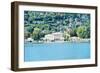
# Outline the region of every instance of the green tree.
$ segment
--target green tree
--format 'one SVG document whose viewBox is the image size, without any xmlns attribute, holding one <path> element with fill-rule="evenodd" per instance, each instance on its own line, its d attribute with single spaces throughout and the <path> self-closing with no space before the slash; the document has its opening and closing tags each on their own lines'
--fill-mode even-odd
<svg viewBox="0 0 100 73">
<path fill-rule="evenodd" d="M 77 36 L 76 31 L 78 29 L 74 28 L 71 28 L 69 32 L 67 32 L 71 35 L 69 36 Z"/>
<path fill-rule="evenodd" d="M 70 36 L 65 30 L 63 34 L 64 40 L 65 41 L 69 41 L 70 37 Z"/>
<path fill-rule="evenodd" d="M 89 31 L 90 28 L 85 26 L 81 26 L 77 28 L 77 32 L 76 32 L 78 37 L 83 38 L 89 38 L 90 36 L 90 29 Z"/>
<path fill-rule="evenodd" d="M 31 26 L 27 26 L 25 29 L 29 32 L 32 33 L 33 31 L 33 26 L 29 25 Z"/>
<path fill-rule="evenodd" d="M 88 22 L 85 24 L 86 28 L 86 32 L 87 30 L 86 34 L 86 38 L 90 38 L 90 23 Z"/>
<path fill-rule="evenodd" d="M 40 41 L 41 36 L 40 38 L 41 30 L 38 28 L 34 28 L 34 30 L 32 34 L 32 37 L 33 39 L 38 41 L 39 39 Z"/>
</svg>

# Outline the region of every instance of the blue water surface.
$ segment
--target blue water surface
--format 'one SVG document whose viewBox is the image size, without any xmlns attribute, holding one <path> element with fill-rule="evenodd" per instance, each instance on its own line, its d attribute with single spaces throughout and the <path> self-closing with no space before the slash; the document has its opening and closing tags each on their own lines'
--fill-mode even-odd
<svg viewBox="0 0 100 73">
<path fill-rule="evenodd" d="M 24 60 L 25 62 L 32 61 L 43 61 L 58 60 L 63 60 L 78 59 L 86 59 L 90 58 L 90 42 L 71 42 L 57 43 L 45 43 L 37 44 L 29 43 L 30 42 L 24 44 Z"/>
</svg>

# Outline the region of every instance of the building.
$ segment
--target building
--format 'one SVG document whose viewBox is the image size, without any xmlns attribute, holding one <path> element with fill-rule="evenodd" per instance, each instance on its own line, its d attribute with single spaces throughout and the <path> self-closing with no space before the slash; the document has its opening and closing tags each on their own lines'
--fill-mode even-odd
<svg viewBox="0 0 100 73">
<path fill-rule="evenodd" d="M 64 40 L 63 33 L 59 32 L 55 32 L 57 33 L 52 33 L 53 37 L 54 35 L 54 40 L 63 41 Z"/>
<path fill-rule="evenodd" d="M 53 41 L 54 40 L 54 36 L 51 34 L 47 34 L 46 36 L 45 34 L 44 40 L 49 41 Z"/>
<path fill-rule="evenodd" d="M 44 36 L 43 40 L 48 41 L 64 41 L 63 33 L 59 32 L 54 33 L 45 35 L 45 38 Z"/>
</svg>

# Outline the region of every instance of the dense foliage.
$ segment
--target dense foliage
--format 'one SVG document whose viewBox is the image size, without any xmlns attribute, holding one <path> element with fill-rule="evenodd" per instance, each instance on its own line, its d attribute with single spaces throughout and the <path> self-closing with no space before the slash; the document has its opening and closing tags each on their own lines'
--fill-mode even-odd
<svg viewBox="0 0 100 73">
<path fill-rule="evenodd" d="M 70 35 L 70 37 L 74 36 L 82 38 L 90 38 L 90 14 L 80 13 L 72 13 L 56 12 L 50 12 L 34 11 L 24 11 L 24 32 L 25 38 L 31 37 L 35 40 L 39 40 L 47 34 L 53 33 L 56 32 L 60 32 L 64 33 L 64 37 L 67 39 L 68 39 Z"/>
</svg>

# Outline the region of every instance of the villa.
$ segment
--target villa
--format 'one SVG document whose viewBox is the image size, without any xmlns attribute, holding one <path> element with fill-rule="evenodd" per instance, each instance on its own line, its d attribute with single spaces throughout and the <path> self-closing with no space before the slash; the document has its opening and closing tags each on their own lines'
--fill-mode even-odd
<svg viewBox="0 0 100 73">
<path fill-rule="evenodd" d="M 42 38 L 46 41 L 53 41 L 54 40 L 54 36 L 52 34 L 48 34 L 44 36 L 46 37 Z"/>
<path fill-rule="evenodd" d="M 50 41 L 64 41 L 63 33 L 59 32 L 54 33 L 45 35 L 45 38 L 44 36 L 43 40 Z"/>
<path fill-rule="evenodd" d="M 63 33 L 59 32 L 55 32 L 57 33 L 52 33 L 53 37 L 54 35 L 54 40 L 64 41 L 62 40 L 64 40 Z"/>
</svg>

